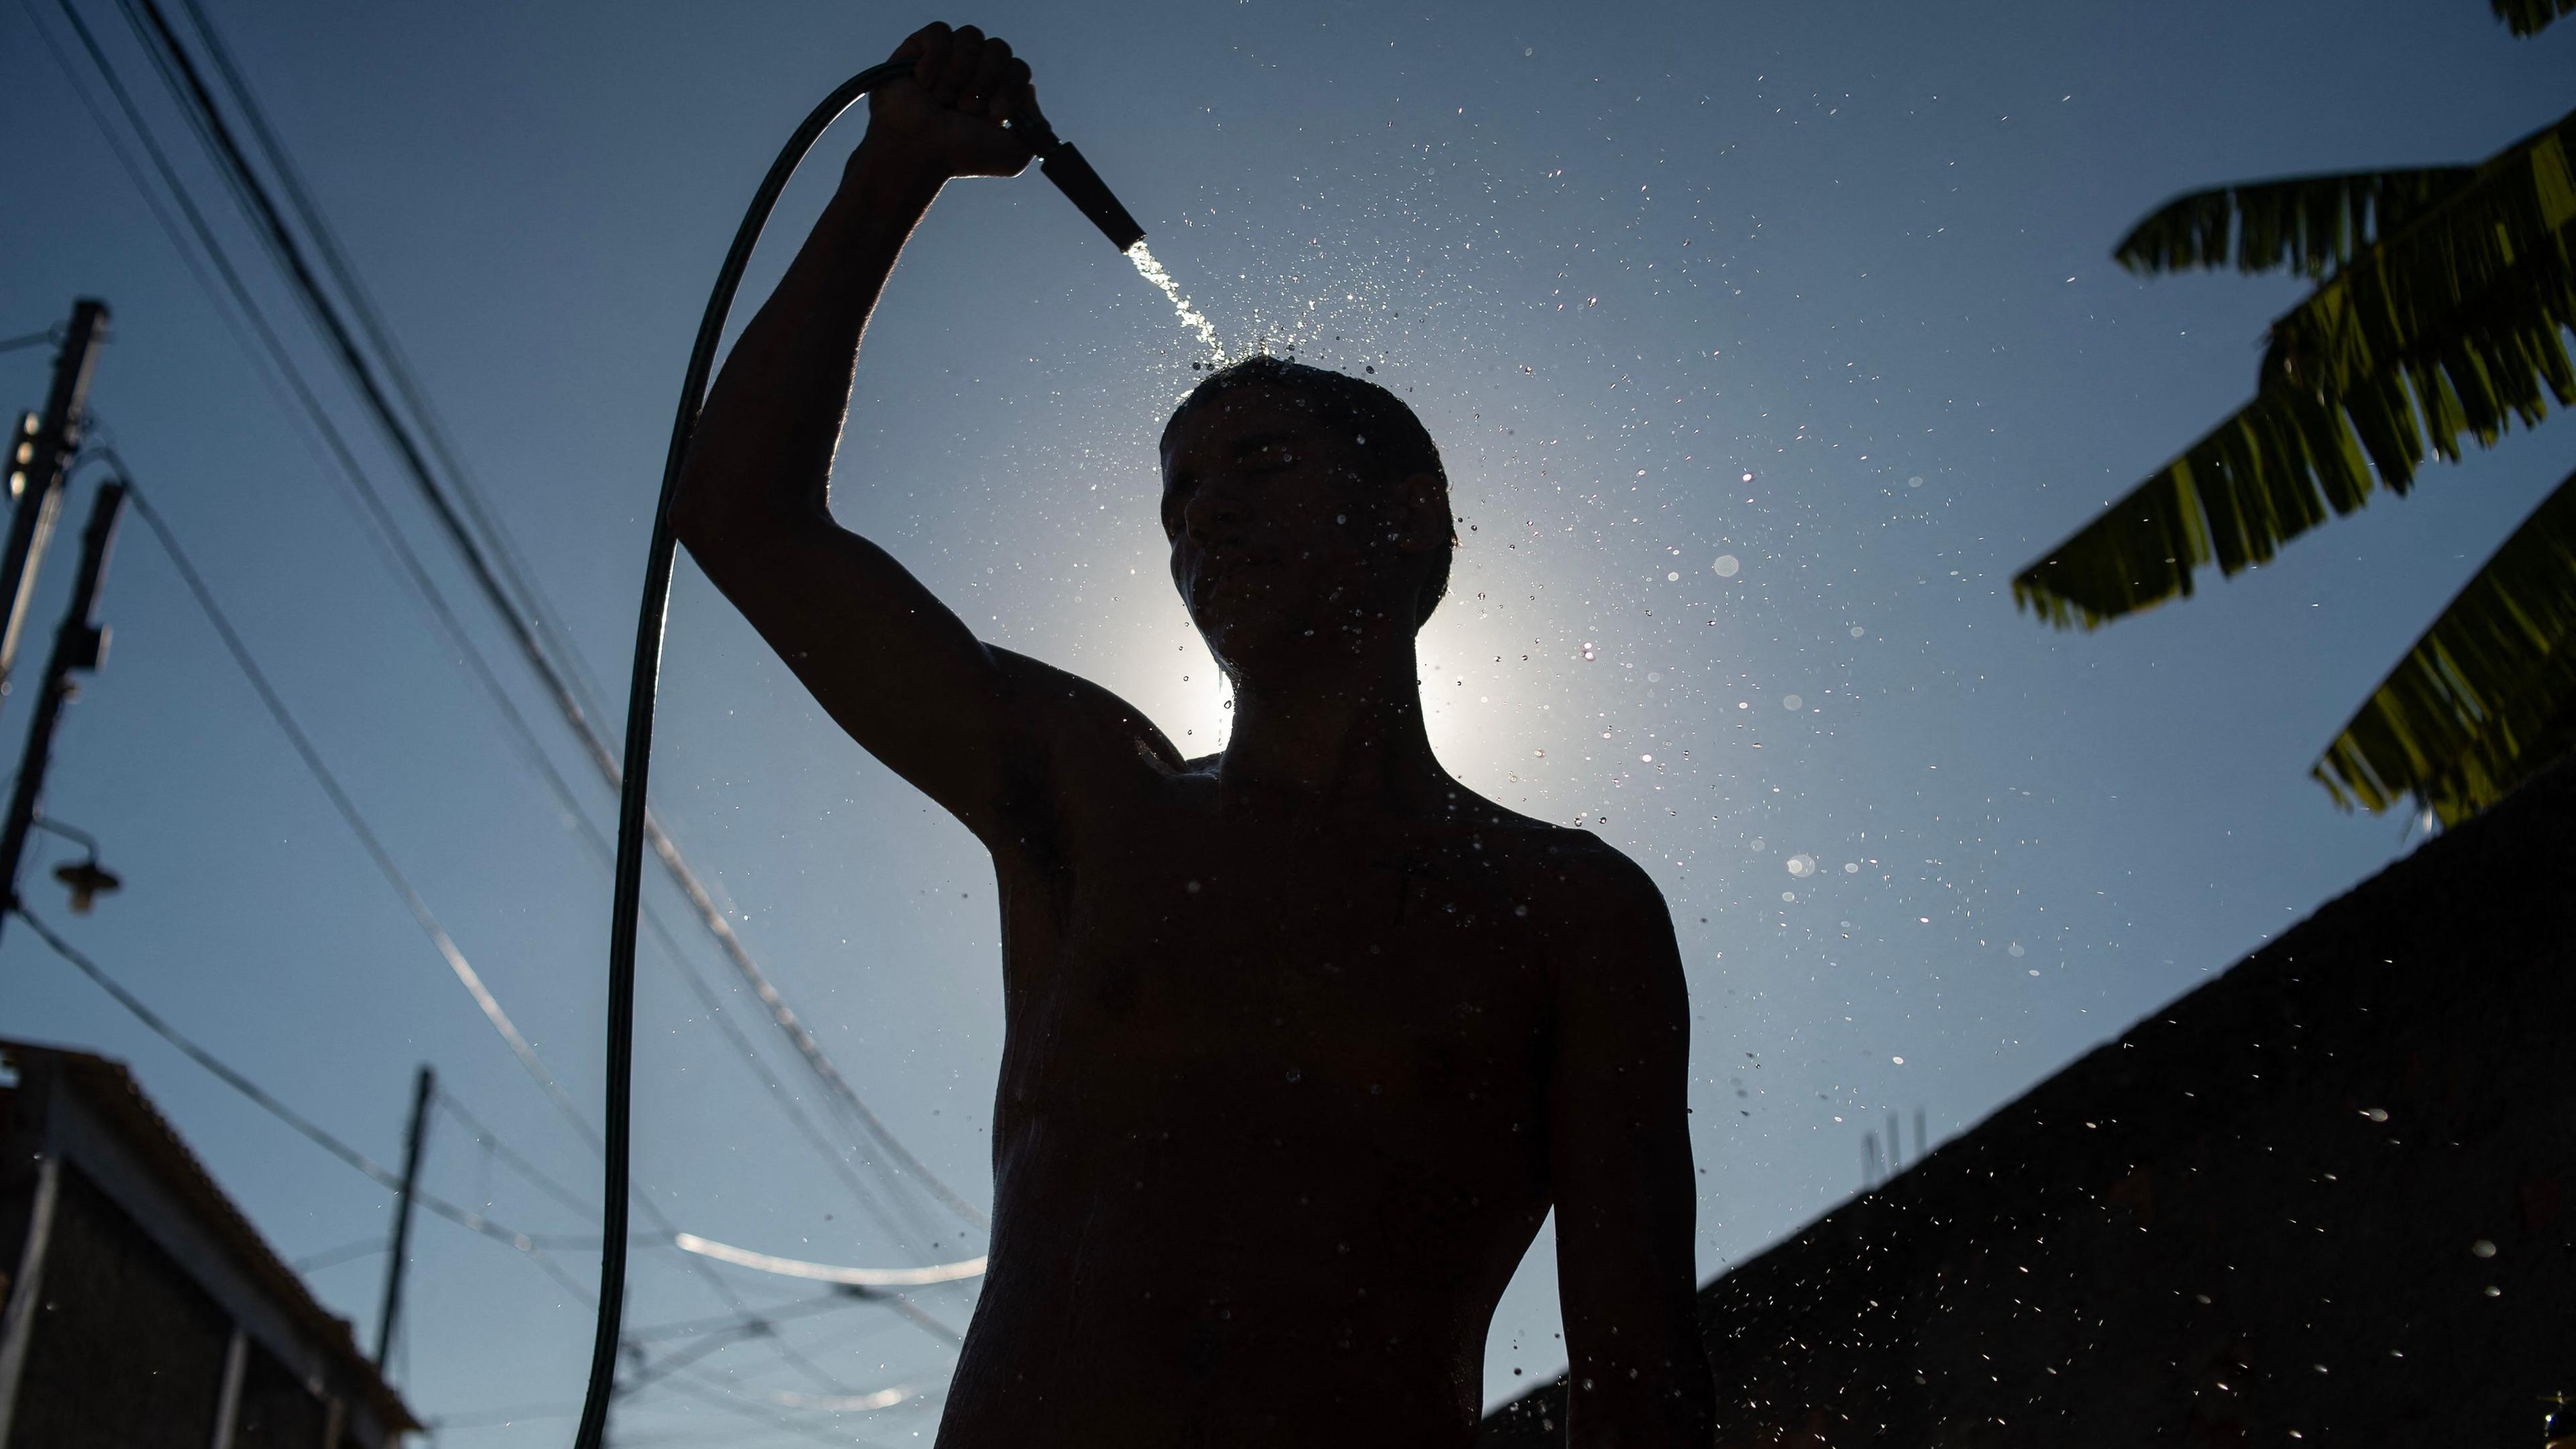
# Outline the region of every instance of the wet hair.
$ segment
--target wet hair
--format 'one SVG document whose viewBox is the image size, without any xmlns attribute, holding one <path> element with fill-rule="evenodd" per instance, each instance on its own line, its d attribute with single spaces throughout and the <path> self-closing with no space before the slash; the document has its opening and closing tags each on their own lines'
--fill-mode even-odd
<svg viewBox="0 0 2576 1449">
<path fill-rule="evenodd" d="M 1181 402 L 1164 429 L 1162 441 L 1167 447 L 1173 427 L 1194 408 L 1227 394 L 1253 387 L 1277 388 L 1301 399 L 1318 414 L 1349 422 L 1355 437 L 1368 439 L 1362 450 L 1376 482 L 1392 484 L 1416 474 L 1428 474 L 1436 480 L 1442 513 L 1448 513 L 1448 483 L 1436 443 L 1410 408 L 1386 388 L 1360 378 L 1269 355 L 1256 355 L 1217 369 L 1201 381 Z M 1435 552 L 1417 610 L 1416 629 L 1426 622 L 1445 594 L 1450 574 L 1451 552 L 1459 543 L 1453 529 L 1447 550 Z"/>
</svg>

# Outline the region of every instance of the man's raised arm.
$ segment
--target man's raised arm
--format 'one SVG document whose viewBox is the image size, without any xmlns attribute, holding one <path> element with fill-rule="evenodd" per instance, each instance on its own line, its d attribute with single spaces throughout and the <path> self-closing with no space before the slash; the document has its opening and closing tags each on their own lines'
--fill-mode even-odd
<svg viewBox="0 0 2576 1449">
<path fill-rule="evenodd" d="M 1570 1358 L 1568 1443 L 1578 1449 L 1702 1449 L 1713 1436 L 1714 1387 L 1697 1323 L 1695 1268 L 1696 1187 L 1687 1122 L 1689 1003 L 1667 905 L 1642 869 L 1605 849 L 1599 876 L 1583 894 L 1588 906 L 1578 956 L 1561 967 L 1552 1090 L 1551 1165 L 1557 1226 L 1560 1304 Z"/>
<path fill-rule="evenodd" d="M 881 760 L 984 836 L 999 822 L 1018 763 L 1005 663 L 886 552 L 835 525 L 827 509 L 828 478 L 848 403 L 859 339 L 906 238 L 949 178 L 1016 175 L 1029 161 L 1029 147 L 1001 123 L 1027 102 L 1029 69 L 1000 40 L 935 23 L 910 37 L 894 56 L 916 61 L 915 78 L 887 83 L 870 95 L 870 123 L 835 195 L 773 294 L 746 327 L 710 391 L 672 510 L 676 536 L 840 725 Z"/>
</svg>

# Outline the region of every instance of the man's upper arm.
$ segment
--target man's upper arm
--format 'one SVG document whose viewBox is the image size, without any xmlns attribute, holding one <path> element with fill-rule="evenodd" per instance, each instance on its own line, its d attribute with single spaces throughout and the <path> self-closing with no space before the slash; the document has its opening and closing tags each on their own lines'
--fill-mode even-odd
<svg viewBox="0 0 2576 1449">
<path fill-rule="evenodd" d="M 1705 1444 L 1711 1429 L 1711 1382 L 1695 1316 L 1696 1185 L 1688 1133 L 1689 1003 L 1668 913 L 1655 885 L 1635 865 L 1603 847 L 1596 880 L 1576 894 L 1588 904 L 1559 981 L 1556 1057 L 1552 1074 L 1551 1164 L 1557 1221 L 1560 1297 L 1571 1364 L 1570 1442 L 1583 1446 Z"/>
<path fill-rule="evenodd" d="M 699 519 L 683 525 L 683 537 L 712 581 L 735 604 L 835 721 L 868 751 L 990 842 L 1004 821 L 1030 805 L 1048 788 L 1047 724 L 1087 701 L 1030 698 L 1030 675 L 1043 667 L 986 645 L 921 583 L 880 547 L 840 527 L 818 509 L 795 520 Z"/>
</svg>

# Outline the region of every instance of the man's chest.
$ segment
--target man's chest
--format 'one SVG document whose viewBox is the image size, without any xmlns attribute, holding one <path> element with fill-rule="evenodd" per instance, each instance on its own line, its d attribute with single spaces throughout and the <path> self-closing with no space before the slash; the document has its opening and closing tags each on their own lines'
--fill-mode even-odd
<svg viewBox="0 0 2576 1449">
<path fill-rule="evenodd" d="M 1035 1027 L 1044 1059 L 1082 1058 L 1085 1072 L 1238 1091 L 1266 1080 L 1320 1094 L 1490 1093 L 1525 1076 L 1544 1039 L 1552 982 L 1545 948 L 1494 845 L 1472 833 L 1385 833 L 1318 836 L 1218 828 L 1183 818 L 1132 833 L 1057 885 L 1045 914 L 1014 948 L 1017 983 L 1014 1034 Z"/>
</svg>

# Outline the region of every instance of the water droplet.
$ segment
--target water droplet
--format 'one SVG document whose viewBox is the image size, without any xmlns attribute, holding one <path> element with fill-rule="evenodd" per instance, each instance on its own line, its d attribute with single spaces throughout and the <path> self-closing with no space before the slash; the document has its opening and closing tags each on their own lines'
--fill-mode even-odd
<svg viewBox="0 0 2576 1449">
<path fill-rule="evenodd" d="M 1654 757 L 1650 754 L 1641 754 L 1640 759 L 1641 763 L 1651 763 Z"/>
<path fill-rule="evenodd" d="M 1793 693 L 1785 696 L 1782 701 L 1784 708 L 1791 711 L 1796 711 L 1802 708 L 1804 702 L 1802 696 Z"/>
<path fill-rule="evenodd" d="M 1861 866 L 1856 862 L 1846 862 L 1843 866 L 1844 873 L 1849 874 L 1858 874 Z"/>
<path fill-rule="evenodd" d="M 1864 626 L 1854 625 L 1849 628 L 1849 636 L 1854 639 L 1864 638 L 1865 632 Z"/>
<path fill-rule="evenodd" d="M 1581 658 L 1587 661 L 1593 660 L 1596 656 L 1593 641 L 1584 641 L 1581 652 Z"/>
<path fill-rule="evenodd" d="M 1891 1057 L 1893 1064 L 1901 1066 L 1905 1064 L 1905 1059 L 1900 1055 Z"/>
<path fill-rule="evenodd" d="M 2383 1108 L 2365 1109 L 2361 1114 L 2367 1119 L 2375 1123 L 2383 1123 L 2389 1120 L 2389 1113 Z"/>
<path fill-rule="evenodd" d="M 1791 857 L 1785 862 L 1788 873 L 1795 877 L 1803 878 L 1813 873 L 1817 866 L 1812 857 L 1802 853 Z"/>
<path fill-rule="evenodd" d="M 1717 556 L 1712 565 L 1712 569 L 1719 577 L 1734 577 L 1740 569 L 1740 561 L 1736 556 L 1729 554 Z"/>
<path fill-rule="evenodd" d="M 1781 896 L 1782 902 L 1794 903 L 1796 899 L 1796 894 L 1792 891 L 1782 891 Z"/>
<path fill-rule="evenodd" d="M 2017 941 L 2009 945 L 2007 949 L 2009 955 L 2014 958 L 2021 958 L 2025 956 L 2025 950 Z"/>
<path fill-rule="evenodd" d="M 1678 572 L 1668 572 L 1666 577 L 1668 582 L 1677 582 L 1680 576 Z"/>
<path fill-rule="evenodd" d="M 1302 1078 L 1302 1069 L 1292 1066 L 1285 1070 L 1285 1080 L 1292 1084 L 1300 1082 Z"/>
<path fill-rule="evenodd" d="M 1918 474 L 1907 479 L 1909 488 L 1920 488 L 1925 481 L 1923 477 Z"/>
<path fill-rule="evenodd" d="M 2472 1243 L 2470 1250 L 2473 1255 L 2482 1259 L 2494 1257 L 2497 1251 L 2496 1245 L 2490 1240 L 2480 1239 Z"/>
</svg>

